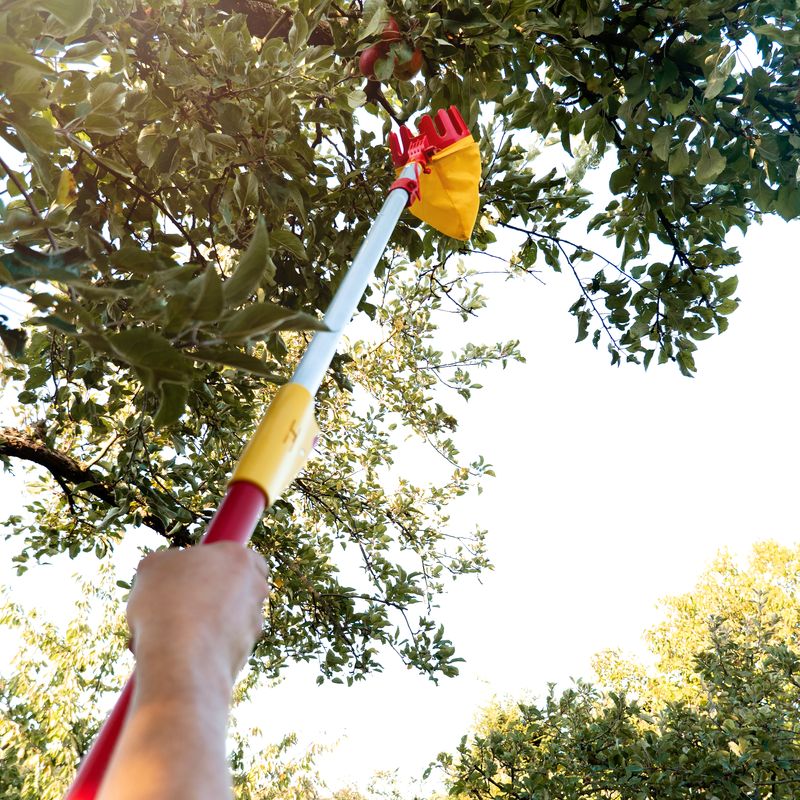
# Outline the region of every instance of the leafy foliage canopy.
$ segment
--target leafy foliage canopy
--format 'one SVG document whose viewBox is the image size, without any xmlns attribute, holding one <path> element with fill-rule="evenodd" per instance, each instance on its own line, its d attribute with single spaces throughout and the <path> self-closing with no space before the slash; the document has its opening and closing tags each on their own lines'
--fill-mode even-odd
<svg viewBox="0 0 800 800">
<path fill-rule="evenodd" d="M 608 797 L 627 800 L 714 797 L 723 800 L 789 798 L 797 795 L 798 732 L 797 708 L 800 691 L 797 672 L 800 661 L 797 621 L 800 612 L 799 551 L 768 543 L 756 546 L 749 566 L 742 570 L 730 556 L 720 555 L 693 592 L 667 601 L 668 618 L 647 637 L 656 663 L 650 669 L 611 650 L 597 657 L 598 685 L 582 682 L 558 694 L 552 686 L 544 701 L 491 709 L 473 734 L 464 738 L 456 754 L 438 757 L 448 776 L 451 794 L 481 800 L 488 798 Z"/>
</svg>

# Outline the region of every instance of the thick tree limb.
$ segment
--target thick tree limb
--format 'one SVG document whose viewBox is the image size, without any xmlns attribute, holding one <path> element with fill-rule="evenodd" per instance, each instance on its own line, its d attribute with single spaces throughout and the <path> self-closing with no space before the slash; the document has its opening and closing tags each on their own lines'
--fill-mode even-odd
<svg viewBox="0 0 800 800">
<path fill-rule="evenodd" d="M 118 502 L 113 490 L 92 470 L 66 454 L 48 447 L 39 440 L 23 431 L 13 428 L 0 428 L 0 457 L 10 457 L 38 464 L 48 470 L 55 479 L 63 488 L 65 484 L 84 484 L 83 490 L 108 506 L 117 506 Z M 167 537 L 167 524 L 161 517 L 148 512 L 142 519 L 142 523 L 161 535 L 168 538 L 171 544 L 178 546 L 186 546 L 193 543 L 183 527 L 173 534 Z"/>
<path fill-rule="evenodd" d="M 291 27 L 293 15 L 291 10 L 279 7 L 277 3 L 272 0 L 220 0 L 217 4 L 217 8 L 230 13 L 240 13 L 246 15 L 248 29 L 251 35 L 261 38 L 286 38 Z M 333 37 L 328 23 L 322 22 L 309 34 L 308 45 L 333 45 Z"/>
</svg>

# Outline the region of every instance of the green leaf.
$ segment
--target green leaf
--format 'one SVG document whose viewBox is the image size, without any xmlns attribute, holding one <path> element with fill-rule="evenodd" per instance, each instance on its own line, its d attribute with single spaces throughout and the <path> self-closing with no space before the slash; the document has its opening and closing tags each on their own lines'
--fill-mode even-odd
<svg viewBox="0 0 800 800">
<path fill-rule="evenodd" d="M 29 105 L 32 109 L 41 111 L 48 106 L 47 90 L 48 84 L 44 83 L 42 73 L 37 69 L 26 67 L 18 67 L 15 71 L 12 89 L 8 94 L 13 100 Z"/>
<path fill-rule="evenodd" d="M 73 324 L 62 318 L 56 315 L 49 315 L 42 317 L 31 317 L 25 323 L 29 325 L 36 324 L 41 324 L 60 332 L 75 335 L 78 331 L 77 327 Z"/>
<path fill-rule="evenodd" d="M 718 314 L 727 315 L 731 313 L 737 309 L 739 304 L 737 301 L 730 298 L 727 298 L 716 305 L 715 310 Z M 721 333 L 725 328 L 720 323 L 727 321 L 717 318 L 717 322 Z"/>
<path fill-rule="evenodd" d="M 123 164 L 106 157 L 97 155 L 96 153 L 92 152 L 92 159 L 100 165 L 116 176 L 120 176 L 131 179 L 135 177 L 131 171 Z M 84 148 L 87 152 L 91 152 L 88 148 Z"/>
<path fill-rule="evenodd" d="M 308 38 L 309 30 L 308 22 L 303 14 L 299 12 L 294 15 L 292 26 L 287 37 L 287 43 L 292 50 L 296 50 L 299 46 L 304 46 Z"/>
<path fill-rule="evenodd" d="M 87 132 L 98 133 L 108 136 L 115 136 L 119 134 L 123 126 L 122 121 L 119 116 L 112 116 L 107 114 L 91 113 L 85 119 L 82 126 Z"/>
<path fill-rule="evenodd" d="M 6 183 L 6 191 L 9 197 L 13 198 L 14 197 L 21 196 L 22 193 L 17 184 L 19 184 L 23 189 L 27 189 L 25 177 L 23 173 L 12 170 L 8 170 L 8 179 Z"/>
<path fill-rule="evenodd" d="M 780 187 L 775 202 L 774 207 L 777 212 L 784 220 L 789 221 L 800 216 L 800 189 L 787 184 Z"/>
<path fill-rule="evenodd" d="M 279 228 L 270 232 L 270 239 L 272 244 L 287 251 L 299 261 L 307 262 L 308 258 L 307 254 L 300 238 L 290 231 L 284 228 Z"/>
<path fill-rule="evenodd" d="M 0 63 L 4 63 L 31 68 L 45 74 L 52 74 L 52 69 L 33 55 L 12 42 L 6 40 L 0 44 Z"/>
<path fill-rule="evenodd" d="M 162 142 L 164 138 L 160 134 L 155 125 L 147 125 L 140 131 L 136 147 L 136 151 L 139 158 L 147 167 L 152 167 L 160 154 L 162 149 Z"/>
<path fill-rule="evenodd" d="M 46 11 L 55 17 L 64 28 L 63 33 L 68 35 L 74 33 L 87 22 L 92 13 L 94 4 L 92 0 L 38 0 L 33 6 Z"/>
<path fill-rule="evenodd" d="M 125 272 L 131 272 L 137 274 L 148 274 L 162 270 L 171 266 L 176 266 L 173 261 L 158 253 L 142 249 L 138 246 L 130 243 L 125 243 L 121 248 L 110 256 L 109 261 L 116 269 Z"/>
<path fill-rule="evenodd" d="M 64 56 L 64 60 L 73 62 L 92 63 L 95 59 L 106 51 L 106 45 L 98 41 L 88 41 L 69 48 Z"/>
<path fill-rule="evenodd" d="M 629 165 L 624 165 L 613 172 L 609 181 L 609 186 L 613 194 L 619 194 L 630 188 L 634 176 L 633 168 Z"/>
<path fill-rule="evenodd" d="M 717 296 L 721 298 L 726 298 L 731 296 L 736 290 L 738 286 L 738 277 L 734 275 L 719 283 L 717 287 Z"/>
<path fill-rule="evenodd" d="M 774 135 L 766 135 L 761 137 L 756 147 L 759 153 L 765 160 L 774 162 L 778 161 L 781 157 L 780 147 L 778 138 Z"/>
<path fill-rule="evenodd" d="M 581 67 L 581 62 L 576 53 L 560 45 L 550 45 L 547 51 L 550 61 L 556 74 L 563 76 L 570 76 L 582 82 L 585 80 Z"/>
<path fill-rule="evenodd" d="M 693 374 L 696 370 L 694 359 L 692 353 L 684 349 L 680 349 L 677 354 L 677 361 L 681 373 L 687 377 L 694 377 Z"/>
<path fill-rule="evenodd" d="M 774 25 L 766 24 L 753 27 L 752 32 L 760 36 L 764 36 L 771 40 L 779 43 L 783 45 L 788 45 L 792 44 L 797 45 L 797 32 L 796 28 L 791 31 L 782 29 Z"/>
<path fill-rule="evenodd" d="M 655 155 L 661 160 L 666 162 L 669 158 L 672 138 L 672 130 L 671 126 L 663 126 L 656 131 L 652 138 L 652 149 Z"/>
<path fill-rule="evenodd" d="M 661 64 L 660 68 L 656 69 L 655 76 L 655 86 L 657 91 L 661 92 L 675 84 L 678 78 L 679 74 L 676 63 L 666 57 Z"/>
<path fill-rule="evenodd" d="M 90 260 L 80 247 L 51 253 L 42 253 L 24 245 L 16 244 L 12 253 L 5 253 L 0 256 L 0 262 L 13 282 L 23 282 L 39 279 L 56 280 L 70 283 L 81 277 L 82 268 L 89 264 Z"/>
<path fill-rule="evenodd" d="M 394 69 L 394 58 L 390 53 L 378 59 L 375 63 L 375 78 L 379 81 L 388 81 L 392 76 Z"/>
<path fill-rule="evenodd" d="M 696 168 L 696 172 L 695 176 L 698 182 L 704 185 L 711 183 L 723 172 L 727 164 L 725 157 L 719 151 L 712 147 L 704 146 Z"/>
<path fill-rule="evenodd" d="M 27 340 L 27 333 L 21 330 L 8 328 L 0 318 L 0 339 L 11 357 L 18 359 L 22 357 L 25 351 L 25 347 Z"/>
<path fill-rule="evenodd" d="M 234 184 L 233 193 L 239 207 L 244 212 L 251 206 L 257 206 L 259 189 L 258 180 L 254 172 L 239 173 Z"/>
<path fill-rule="evenodd" d="M 203 274 L 194 279 L 189 285 L 190 292 L 197 292 L 197 298 L 191 309 L 192 318 L 201 321 L 213 321 L 219 318 L 224 308 L 223 291 L 223 284 L 213 264 L 208 264 Z"/>
<path fill-rule="evenodd" d="M 581 36 L 587 37 L 594 36 L 602 33 L 604 26 L 604 22 L 602 18 L 594 14 L 588 9 L 585 21 L 580 27 Z"/>
<path fill-rule="evenodd" d="M 154 427 L 158 429 L 173 424 L 178 421 L 184 411 L 188 397 L 188 387 L 181 384 L 169 382 L 162 382 L 159 387 L 160 400 L 157 412 L 153 419 Z"/>
<path fill-rule="evenodd" d="M 708 79 L 707 86 L 704 93 L 704 99 L 712 99 L 717 97 L 721 92 L 735 64 L 735 60 L 732 56 L 724 59 L 719 65 L 715 66 Z"/>
<path fill-rule="evenodd" d="M 218 347 L 199 347 L 189 354 L 194 360 L 228 366 L 267 378 L 271 383 L 282 384 L 286 382 L 285 378 L 273 372 L 262 360 L 234 348 Z"/>
<path fill-rule="evenodd" d="M 247 248 L 241 257 L 237 267 L 231 276 L 224 284 L 223 289 L 224 299 L 226 307 L 235 307 L 241 305 L 247 298 L 251 296 L 263 279 L 270 283 L 274 280 L 275 268 L 269 256 L 269 238 L 263 217 L 259 216 L 253 236 Z"/>
<path fill-rule="evenodd" d="M 37 146 L 46 152 L 48 152 L 56 149 L 56 138 L 55 133 L 51 124 L 41 116 L 31 116 L 24 119 L 15 118 L 15 124 L 18 134 L 27 136 L 33 145 Z"/>
<path fill-rule="evenodd" d="M 680 100 L 672 101 L 674 100 L 667 101 L 667 108 L 670 114 L 675 118 L 682 117 L 685 112 L 686 112 L 693 97 L 693 90 L 690 88 L 685 96 Z"/>
<path fill-rule="evenodd" d="M 221 148 L 230 152 L 238 151 L 238 145 L 236 139 L 226 134 L 220 133 L 211 133 L 206 136 L 206 141 L 211 143 Z"/>
<path fill-rule="evenodd" d="M 93 88 L 89 96 L 89 102 L 93 112 L 103 109 L 107 113 L 119 110 L 125 98 L 125 88 L 119 84 L 112 82 L 102 82 Z"/>
<path fill-rule="evenodd" d="M 125 361 L 138 369 L 151 389 L 162 381 L 185 382 L 191 373 L 193 365 L 182 353 L 174 348 L 166 338 L 152 330 L 141 328 L 133 328 L 108 337 L 108 342 L 113 350 Z"/>
<path fill-rule="evenodd" d="M 668 168 L 670 175 L 674 176 L 678 176 L 685 173 L 689 166 L 690 161 L 689 152 L 685 144 L 681 141 L 669 157 Z"/>
<path fill-rule="evenodd" d="M 366 93 L 360 89 L 356 89 L 348 93 L 347 100 L 348 106 L 353 109 L 356 109 L 362 106 L 366 103 L 367 97 Z"/>
<path fill-rule="evenodd" d="M 364 28 L 360 31 L 357 42 L 361 42 L 373 39 L 378 32 L 382 30 L 386 23 L 388 17 L 385 6 L 381 3 L 364 3 L 364 18 L 367 23 Z"/>
<path fill-rule="evenodd" d="M 578 332 L 576 340 L 576 343 L 581 341 L 587 338 L 589 326 L 591 319 L 591 312 L 586 310 L 582 310 L 575 313 L 578 323 Z"/>
<path fill-rule="evenodd" d="M 324 323 L 313 316 L 270 303 L 260 303 L 251 305 L 234 313 L 223 326 L 221 330 L 221 336 L 234 341 L 263 335 L 272 331 L 281 330 L 325 330 Z"/>
</svg>

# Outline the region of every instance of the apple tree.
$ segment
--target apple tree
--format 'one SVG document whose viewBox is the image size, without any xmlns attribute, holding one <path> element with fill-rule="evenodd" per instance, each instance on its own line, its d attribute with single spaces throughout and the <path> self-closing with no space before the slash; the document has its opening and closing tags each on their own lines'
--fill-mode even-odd
<svg viewBox="0 0 800 800">
<path fill-rule="evenodd" d="M 0 457 L 8 467 L 35 464 L 27 510 L 7 518 L 20 570 L 62 553 L 108 555 L 120 539 L 148 527 L 173 547 L 196 542 L 223 490 L 230 468 L 277 385 L 286 381 L 377 209 L 393 175 L 380 134 L 420 112 L 457 103 L 481 143 L 484 164 L 479 223 L 469 244 L 447 239 L 407 216 L 398 227 L 361 310 L 370 322 L 370 336 L 338 355 L 318 399 L 323 436 L 317 456 L 258 530 L 253 543 L 270 559 L 275 585 L 269 629 L 258 649 L 258 663 L 271 675 L 291 660 L 318 660 L 323 678 L 354 680 L 380 667 L 379 649 L 392 648 L 426 675 L 455 674 L 454 650 L 431 611 L 446 579 L 486 568 L 483 531 L 448 530 L 449 505 L 492 471 L 482 458 L 457 452 L 453 404 L 478 388 L 474 369 L 522 358 L 515 341 L 477 343 L 446 354 L 436 346 L 436 327 L 447 311 L 468 319 L 484 306 L 479 277 L 463 256 L 476 250 L 516 281 L 545 265 L 576 280 L 578 338 L 607 343 L 613 361 L 672 362 L 691 375 L 697 343 L 725 329 L 736 304 L 735 251 L 725 234 L 775 212 L 790 220 L 800 215 L 797 0 L 704 0 L 687 5 L 676 0 L 493 0 L 484 4 L 292 0 L 280 6 L 268 0 L 6 0 L 0 9 L 0 168 L 4 175 L 0 214 L 0 279 L 4 286 L 2 385 L 18 405 L 0 431 Z M 429 447 L 442 466 L 434 479 L 404 474 L 394 463 L 398 441 L 410 435 Z M 611 203 L 597 208 L 579 176 L 603 157 L 615 160 Z M 531 146 L 552 137 L 576 162 L 568 172 L 538 169 Z M 609 237 L 607 255 L 566 237 L 563 226 L 588 211 L 589 228 Z M 360 54 L 384 41 L 370 81 L 358 71 Z M 496 252 L 501 228 L 520 235 L 514 252 Z M 421 53 L 421 73 L 415 78 L 407 63 Z"/>
</svg>

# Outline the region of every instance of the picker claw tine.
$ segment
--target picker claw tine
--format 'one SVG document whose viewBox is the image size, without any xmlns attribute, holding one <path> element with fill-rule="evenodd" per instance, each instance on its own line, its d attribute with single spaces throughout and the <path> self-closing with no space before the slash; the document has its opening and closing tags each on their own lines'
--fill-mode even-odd
<svg viewBox="0 0 800 800">
<path fill-rule="evenodd" d="M 401 126 L 398 133 L 389 133 L 389 146 L 395 168 L 403 167 L 411 159 L 427 162 L 431 155 L 444 149 L 471 134 L 461 114 L 454 105 L 448 109 L 440 109 L 433 118 L 427 114 L 421 117 L 418 124 L 418 135 L 414 136 L 405 124 Z"/>
<path fill-rule="evenodd" d="M 435 121 L 430 116 L 426 115 L 421 118 L 418 125 L 419 133 L 427 137 L 429 143 L 438 150 L 442 149 L 470 133 L 459 111 L 454 105 L 447 109 L 440 109 L 435 116 Z"/>
<path fill-rule="evenodd" d="M 406 125 L 402 125 L 399 130 L 400 137 L 398 138 L 397 134 L 393 133 L 389 133 L 389 145 L 392 158 L 395 167 L 400 167 L 406 164 L 408 160 L 410 146 L 413 136 Z"/>
</svg>

